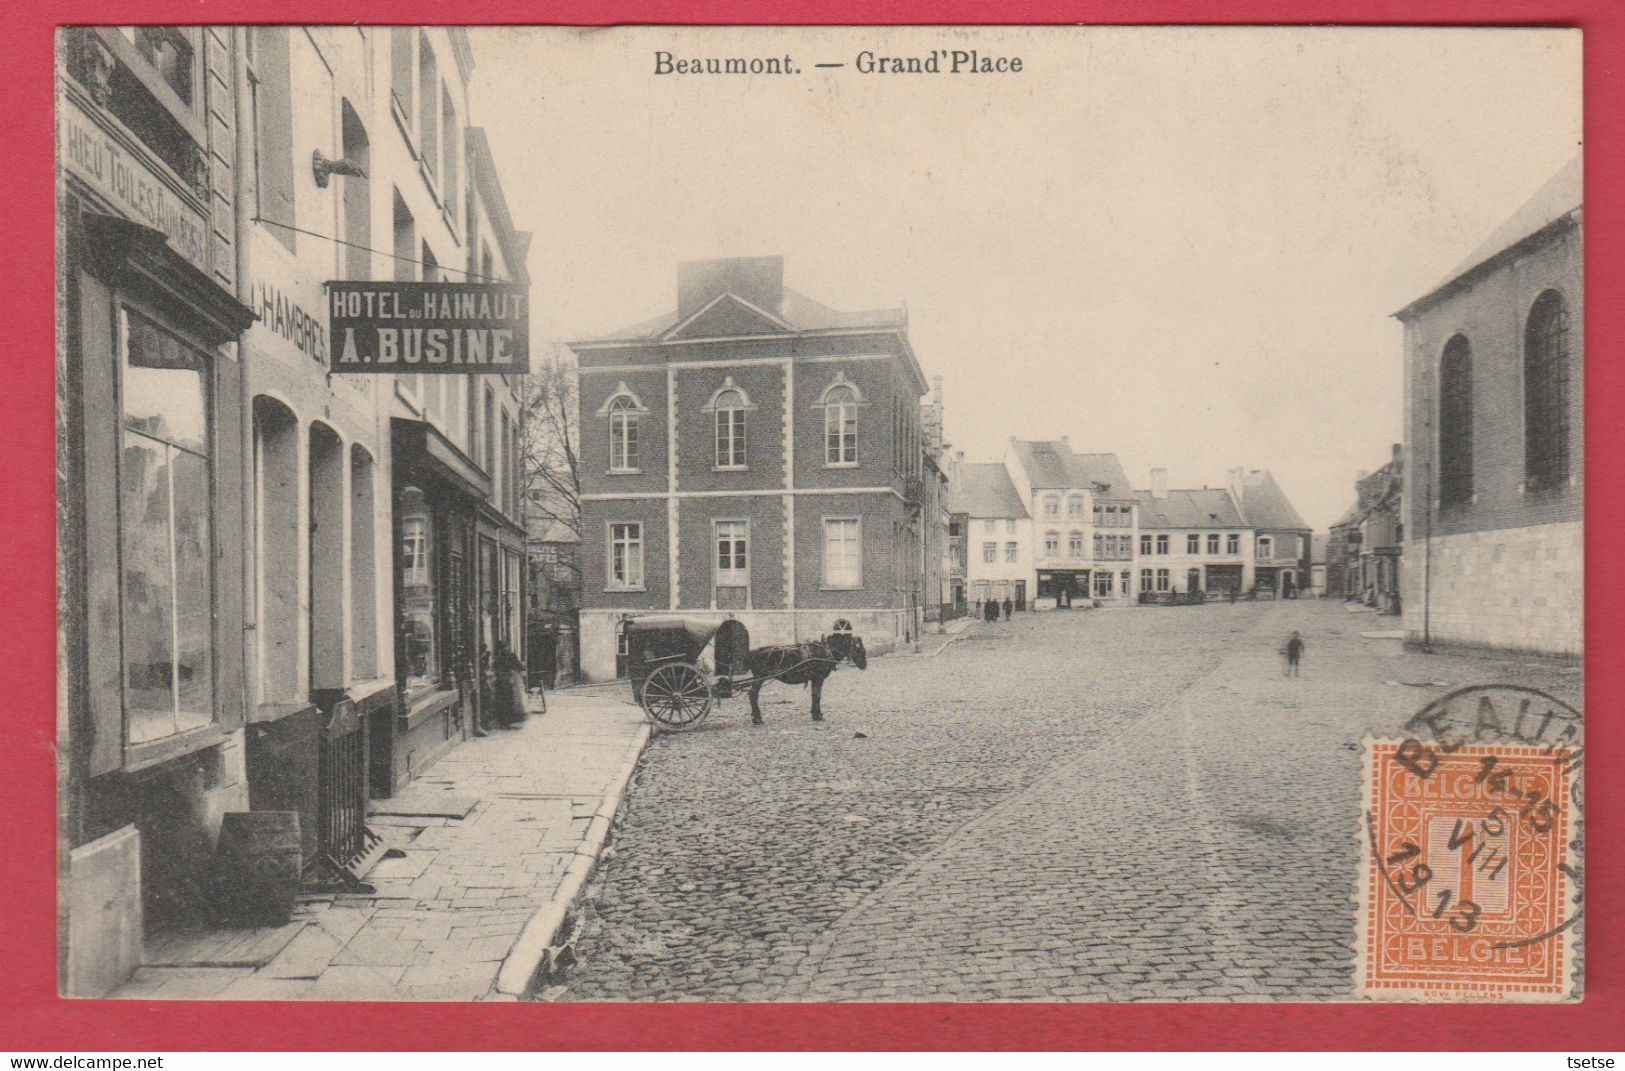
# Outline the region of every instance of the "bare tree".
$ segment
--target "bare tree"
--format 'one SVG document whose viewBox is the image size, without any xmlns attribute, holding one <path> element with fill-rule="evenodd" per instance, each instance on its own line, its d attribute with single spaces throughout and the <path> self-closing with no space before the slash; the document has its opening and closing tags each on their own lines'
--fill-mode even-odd
<svg viewBox="0 0 1625 1071">
<path fill-rule="evenodd" d="M 581 488 L 579 465 L 579 429 L 577 425 L 576 369 L 561 349 L 556 347 L 546 359 L 535 366 L 525 383 L 523 450 L 523 475 L 524 507 L 527 521 L 549 526 L 555 523 L 565 527 L 574 538 L 579 539 Z"/>
</svg>

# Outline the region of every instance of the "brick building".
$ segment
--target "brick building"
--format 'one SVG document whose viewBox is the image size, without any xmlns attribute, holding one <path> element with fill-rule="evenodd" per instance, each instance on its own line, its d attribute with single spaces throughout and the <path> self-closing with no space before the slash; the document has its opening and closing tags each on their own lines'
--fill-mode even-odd
<svg viewBox="0 0 1625 1071">
<path fill-rule="evenodd" d="M 1408 514 L 1402 582 L 1405 631 L 1412 641 L 1498 647 L 1578 657 L 1583 648 L 1583 390 L 1582 197 L 1580 160 L 1575 158 L 1436 287 L 1396 314 L 1405 328 L 1406 402 L 1404 497 Z"/>
<path fill-rule="evenodd" d="M 847 618 L 874 651 L 914 642 L 923 621 L 925 529 L 942 511 L 926 509 L 921 399 L 928 390 L 899 308 L 843 313 L 784 286 L 782 257 L 687 262 L 679 267 L 676 310 L 604 338 L 570 343 L 578 358 L 582 480 L 582 672 L 589 679 L 610 679 L 625 671 L 618 622 L 643 612 L 670 611 L 742 619 L 756 643 L 783 642 L 826 633 L 837 618 Z"/>
</svg>

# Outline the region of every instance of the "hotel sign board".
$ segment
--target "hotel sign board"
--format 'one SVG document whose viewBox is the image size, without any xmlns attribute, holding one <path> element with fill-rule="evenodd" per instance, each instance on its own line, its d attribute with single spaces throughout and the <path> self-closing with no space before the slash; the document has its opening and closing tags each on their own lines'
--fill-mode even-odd
<svg viewBox="0 0 1625 1071">
<path fill-rule="evenodd" d="M 512 284 L 438 282 L 336 281 L 328 282 L 330 372 L 336 373 L 381 374 L 523 374 L 529 371 L 529 317 L 527 288 Z"/>
</svg>

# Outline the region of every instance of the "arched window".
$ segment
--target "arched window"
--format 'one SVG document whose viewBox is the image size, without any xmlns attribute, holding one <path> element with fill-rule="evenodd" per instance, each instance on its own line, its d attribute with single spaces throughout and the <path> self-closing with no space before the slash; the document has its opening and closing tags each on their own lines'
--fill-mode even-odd
<svg viewBox="0 0 1625 1071">
<path fill-rule="evenodd" d="M 1470 345 L 1463 335 L 1455 335 L 1446 345 L 1440 362 L 1439 383 L 1439 497 L 1441 506 L 1447 507 L 1467 503 L 1473 495 L 1473 408 L 1472 359 Z"/>
<path fill-rule="evenodd" d="M 721 468 L 744 468 L 746 464 L 746 412 L 745 401 L 739 390 L 726 390 L 719 393 L 715 400 L 716 467 Z"/>
<path fill-rule="evenodd" d="M 830 389 L 824 396 L 824 407 L 826 454 L 826 465 L 848 465 L 857 463 L 857 399 L 852 387 L 838 386 Z"/>
<path fill-rule="evenodd" d="M 1569 318 L 1564 300 L 1556 290 L 1547 290 L 1536 299 L 1527 318 L 1524 336 L 1525 479 L 1530 489 L 1561 487 L 1569 478 Z"/>
<path fill-rule="evenodd" d="M 610 446 L 610 470 L 615 471 L 636 471 L 639 466 L 638 439 L 638 410 L 635 400 L 624 394 L 613 399 L 608 407 Z"/>
</svg>

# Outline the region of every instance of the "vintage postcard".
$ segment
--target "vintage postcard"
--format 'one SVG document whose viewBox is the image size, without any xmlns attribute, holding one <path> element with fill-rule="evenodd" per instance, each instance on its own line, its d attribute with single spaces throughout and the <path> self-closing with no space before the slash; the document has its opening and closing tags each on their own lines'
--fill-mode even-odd
<svg viewBox="0 0 1625 1071">
<path fill-rule="evenodd" d="M 56 33 L 60 992 L 68 997 L 423 1001 L 1576 1001 L 1584 994 L 1584 341 L 1581 32 L 1559 28 L 468 27 L 356 25 L 78 25 Z"/>
</svg>

